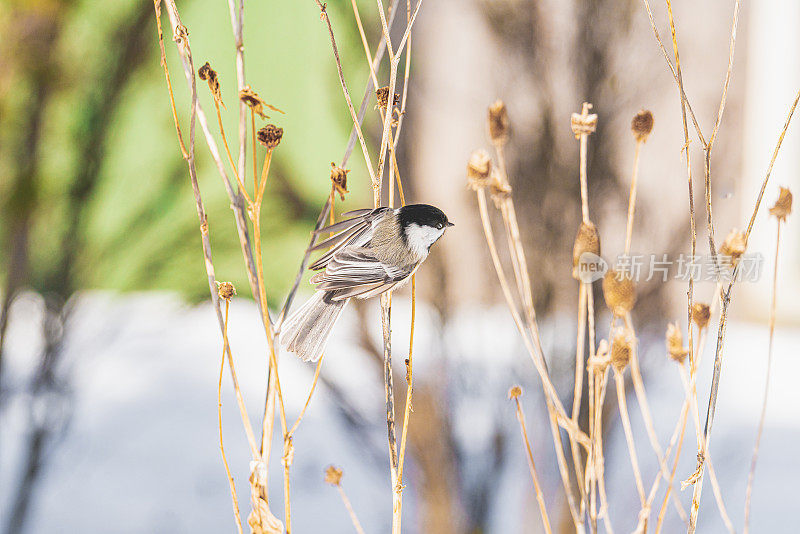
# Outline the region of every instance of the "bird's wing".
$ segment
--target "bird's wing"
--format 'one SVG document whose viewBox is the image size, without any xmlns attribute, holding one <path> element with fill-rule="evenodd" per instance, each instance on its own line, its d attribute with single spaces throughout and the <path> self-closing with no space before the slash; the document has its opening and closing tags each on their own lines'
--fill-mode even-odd
<svg viewBox="0 0 800 534">
<path fill-rule="evenodd" d="M 385 214 L 390 208 L 383 208 L 372 210 L 357 210 L 348 213 L 359 214 L 355 217 L 344 220 L 317 231 L 318 235 L 337 232 L 332 236 L 311 248 L 312 251 L 327 248 L 331 249 L 314 262 L 308 269 L 315 270 L 320 270 L 326 267 L 336 253 L 348 247 L 362 247 L 368 243 L 372 236 L 373 223 Z"/>
<path fill-rule="evenodd" d="M 366 297 L 375 295 L 387 290 L 406 278 L 414 271 L 415 265 L 404 268 L 400 268 L 389 266 L 379 261 L 368 248 L 360 246 L 348 246 L 337 251 L 327 265 L 324 272 L 316 274 L 311 280 L 317 286 L 317 290 L 330 291 L 336 291 L 332 300 L 338 300 L 358 296 Z"/>
</svg>

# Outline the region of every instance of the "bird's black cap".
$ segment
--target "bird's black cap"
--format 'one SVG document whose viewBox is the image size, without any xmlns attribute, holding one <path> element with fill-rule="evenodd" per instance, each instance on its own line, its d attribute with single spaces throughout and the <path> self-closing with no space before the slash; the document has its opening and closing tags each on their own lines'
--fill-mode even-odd
<svg viewBox="0 0 800 534">
<path fill-rule="evenodd" d="M 446 215 L 439 209 L 433 206 L 425 204 L 414 204 L 407 205 L 399 209 L 398 216 L 400 224 L 404 228 L 411 224 L 416 224 L 420 226 L 428 226 L 438 228 L 442 228 L 450 226 L 454 226 L 453 223 L 449 222 Z"/>
</svg>

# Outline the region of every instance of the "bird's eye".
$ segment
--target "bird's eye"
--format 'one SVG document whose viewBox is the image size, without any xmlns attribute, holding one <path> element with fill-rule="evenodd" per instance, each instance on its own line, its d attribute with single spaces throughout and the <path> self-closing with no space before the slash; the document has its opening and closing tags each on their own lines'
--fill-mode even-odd
<svg viewBox="0 0 800 534">
<path fill-rule="evenodd" d="M 442 223 L 437 223 L 436 228 L 438 229 L 442 229 L 443 227 Z"/>
</svg>

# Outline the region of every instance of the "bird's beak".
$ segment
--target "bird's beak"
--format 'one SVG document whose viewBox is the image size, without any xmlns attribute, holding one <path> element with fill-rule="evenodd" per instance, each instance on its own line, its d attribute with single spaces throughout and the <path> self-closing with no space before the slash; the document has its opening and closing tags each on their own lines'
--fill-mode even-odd
<svg viewBox="0 0 800 534">
<path fill-rule="evenodd" d="M 446 224 L 447 227 L 451 227 L 454 226 L 454 223 L 448 221 Z"/>
</svg>

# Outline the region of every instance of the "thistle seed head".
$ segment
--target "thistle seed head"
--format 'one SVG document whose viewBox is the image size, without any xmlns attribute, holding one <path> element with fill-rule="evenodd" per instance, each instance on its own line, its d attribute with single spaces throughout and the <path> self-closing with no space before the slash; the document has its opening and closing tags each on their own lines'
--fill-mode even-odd
<svg viewBox="0 0 800 534">
<path fill-rule="evenodd" d="M 654 124 L 654 118 L 652 113 L 648 110 L 643 110 L 635 115 L 631 123 L 631 130 L 637 142 L 645 142 L 652 131 Z"/>
<path fill-rule="evenodd" d="M 490 137 L 493 143 L 499 144 L 503 144 L 508 140 L 509 122 L 507 108 L 502 100 L 498 100 L 488 107 L 488 124 Z"/>
<path fill-rule="evenodd" d="M 636 299 L 635 285 L 631 273 L 617 269 L 618 270 L 609 270 L 604 277 L 602 285 L 605 300 L 608 307 L 615 316 L 623 316 L 633 309 Z"/>
<path fill-rule="evenodd" d="M 258 131 L 257 136 L 258 141 L 270 150 L 276 148 L 281 142 L 283 134 L 283 129 L 273 124 L 269 124 Z"/>
<path fill-rule="evenodd" d="M 677 323 L 669 323 L 666 335 L 666 346 L 670 358 L 679 364 L 683 364 L 688 353 L 688 350 L 683 347 L 682 335 Z"/>
<path fill-rule="evenodd" d="M 324 481 L 329 484 L 336 486 L 340 485 L 343 474 L 343 470 L 332 465 L 331 465 L 326 468 Z"/>
<path fill-rule="evenodd" d="M 776 201 L 774 205 L 769 211 L 773 215 L 780 221 L 784 222 L 792 210 L 792 201 L 793 199 L 792 194 L 788 188 L 780 187 L 779 197 Z"/>
<path fill-rule="evenodd" d="M 703 303 L 694 303 L 692 309 L 692 320 L 701 330 L 707 326 L 709 322 L 710 318 L 710 305 Z"/>
</svg>

